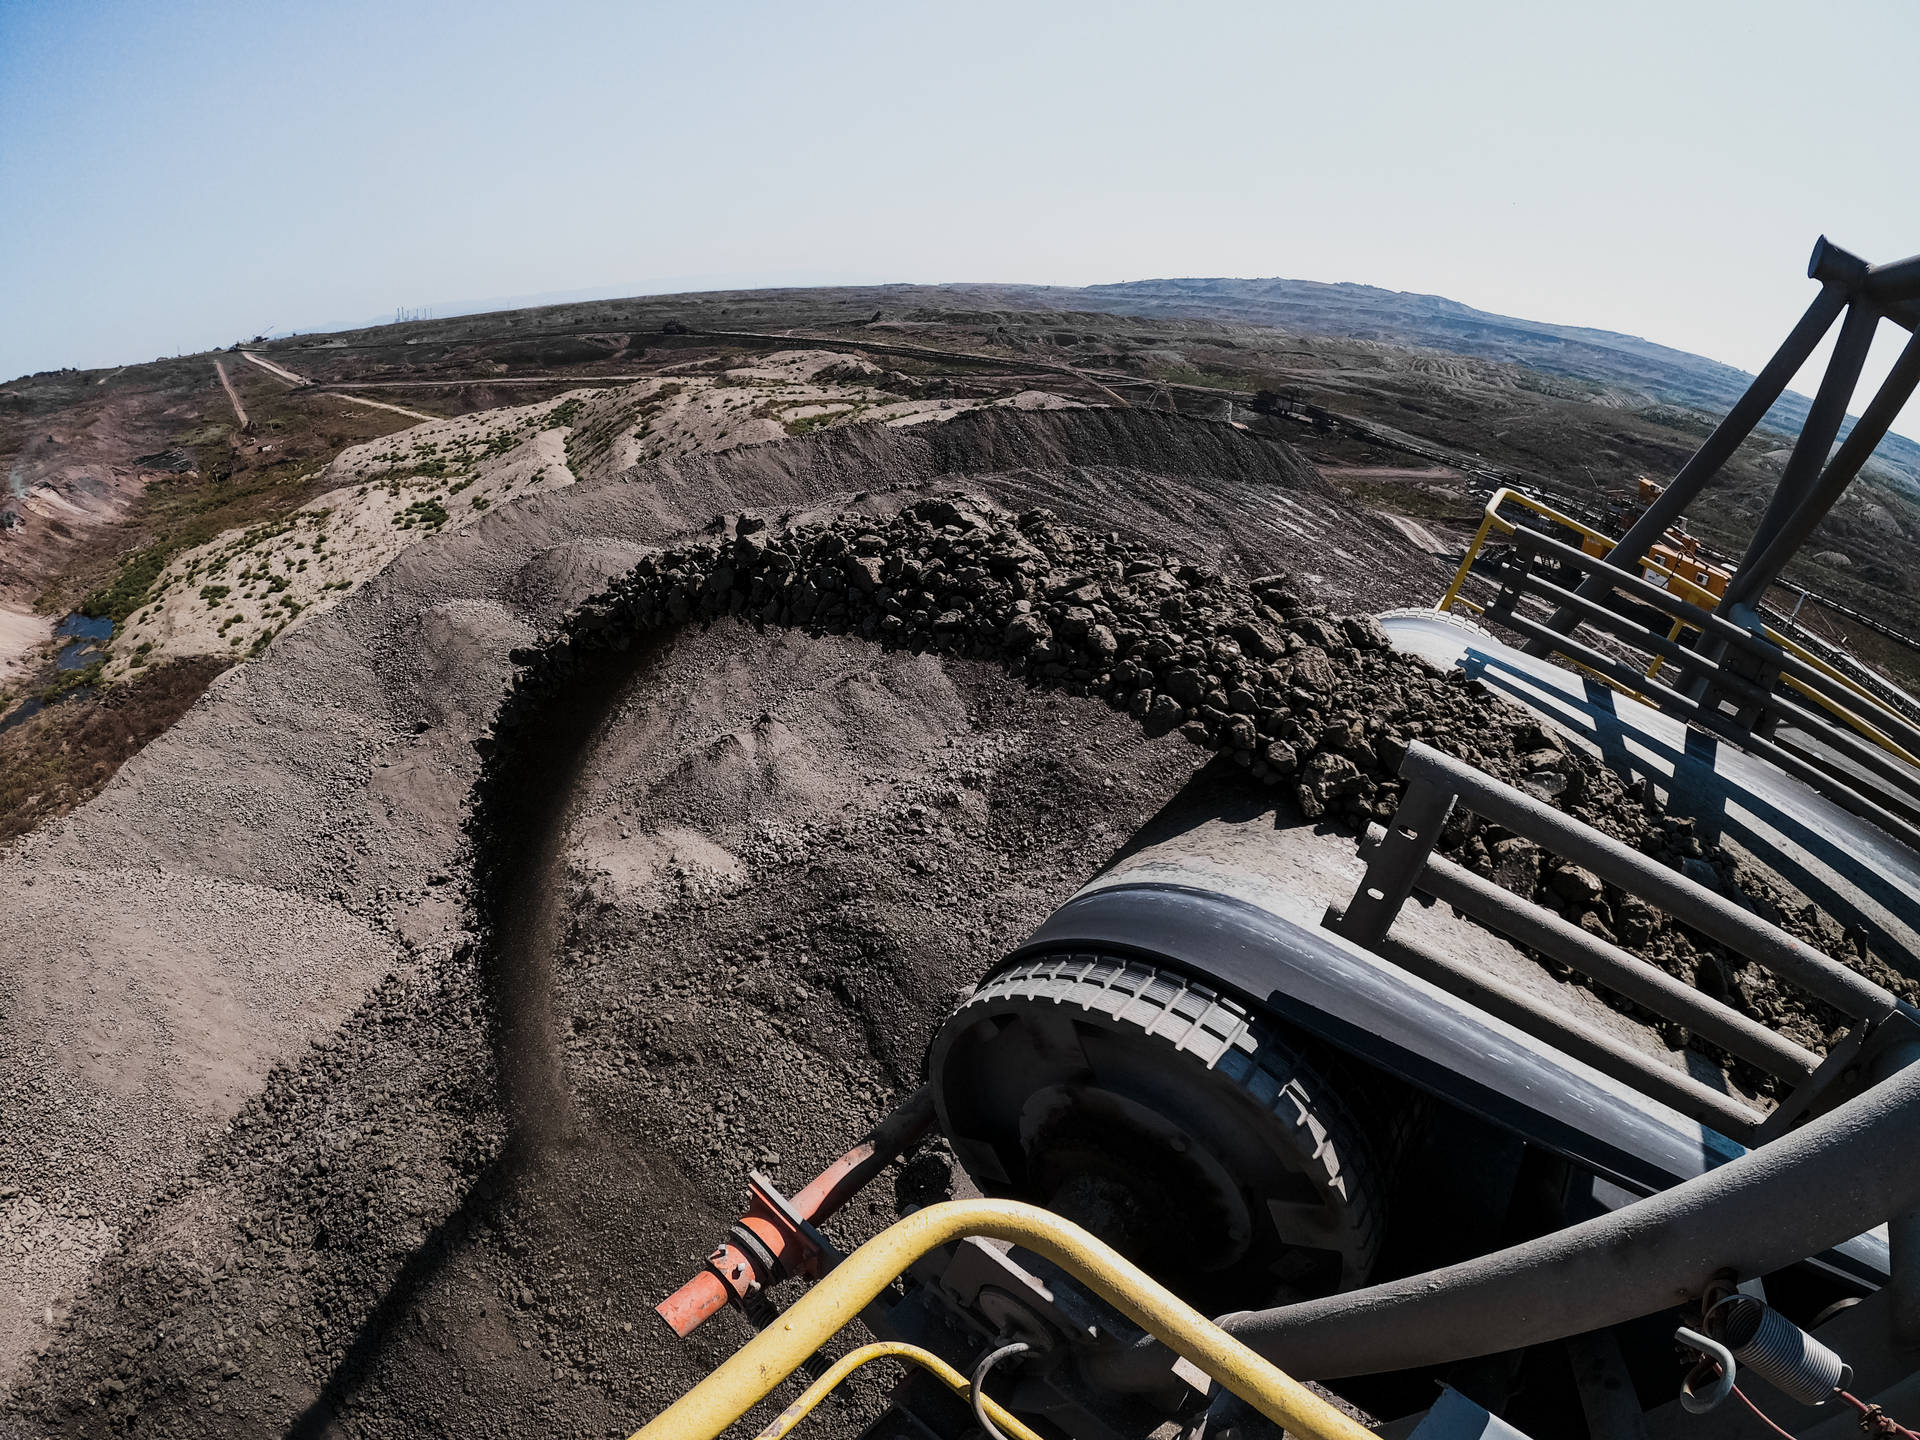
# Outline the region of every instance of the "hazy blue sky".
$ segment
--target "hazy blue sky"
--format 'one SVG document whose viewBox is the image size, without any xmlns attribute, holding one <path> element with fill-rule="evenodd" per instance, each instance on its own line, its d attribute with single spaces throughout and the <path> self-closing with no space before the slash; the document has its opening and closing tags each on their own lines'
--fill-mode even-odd
<svg viewBox="0 0 1920 1440">
<path fill-rule="evenodd" d="M 1433 292 L 1502 313 L 1622 330 L 1755 369 L 1811 297 L 1803 262 L 1818 232 L 1876 261 L 1920 251 L 1920 118 L 1913 109 L 1920 3 L 1455 3 L 911 4 L 90 4 L 0 0 L 0 377 L 67 364 L 98 366 L 205 348 L 262 330 L 360 322 L 406 307 L 597 287 L 649 290 L 896 280 L 1085 283 L 1174 275 L 1289 276 Z M 1883 336 L 1873 374 L 1890 364 L 1895 342 Z"/>
</svg>

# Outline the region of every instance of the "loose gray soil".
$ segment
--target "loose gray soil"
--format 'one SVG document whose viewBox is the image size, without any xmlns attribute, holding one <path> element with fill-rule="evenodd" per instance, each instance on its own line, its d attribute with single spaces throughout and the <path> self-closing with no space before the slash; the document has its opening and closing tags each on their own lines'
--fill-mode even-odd
<svg viewBox="0 0 1920 1440">
<path fill-rule="evenodd" d="M 409 551 L 358 595 L 223 678 L 91 804 L 9 854 L 0 873 L 0 1082 L 14 1143 L 0 1161 L 0 1235 L 24 1282 L 0 1303 L 0 1370 L 14 1434 L 614 1434 L 633 1428 L 743 1337 L 730 1315 L 684 1346 L 664 1342 L 650 1312 L 737 1213 L 746 1168 L 801 1181 L 915 1082 L 924 1038 L 968 983 L 1193 782 L 1262 784 L 1287 805 L 1354 821 L 1390 803 L 1391 746 L 1435 726 L 1506 775 L 1555 769 L 1568 800 L 1677 861 L 1700 843 L 1626 803 L 1612 775 L 1555 748 L 1521 715 L 1397 656 L 1328 615 L 1430 600 L 1445 576 L 1397 530 L 1336 494 L 1283 447 L 1231 428 L 1134 412 L 983 413 L 913 433 L 855 430 L 627 474 L 522 501 Z M 849 545 L 880 562 L 867 600 L 747 585 L 747 556 L 781 551 L 821 571 Z M 885 562 L 969 539 L 1033 563 L 966 592 L 926 577 L 923 608 Z M 1281 646 L 1257 674 L 1217 640 L 1247 622 Z M 895 1189 L 878 1185 L 843 1224 L 856 1237 L 893 1213 Z M 1749 1002 L 1817 1039 L 1822 1016 L 1763 991 Z M 1459 833 L 1449 843 L 1485 869 L 1512 858 L 1500 838 Z M 1699 964 L 1682 937 L 1652 925 L 1641 948 L 1675 965 Z M 1128 646 L 1159 639 L 1170 656 L 1121 681 Z M 940 1191 L 936 1162 L 908 1174 L 905 1199 Z M 1188 686 L 1179 716 L 1143 699 Z M 1108 564 L 1100 584 L 1055 567 Z"/>
<path fill-rule="evenodd" d="M 1082 699 L 1031 692 L 987 663 L 886 652 L 863 640 L 720 625 L 670 641 L 579 778 L 557 848 L 571 878 L 552 1014 L 568 1044 L 560 1143 L 518 1169 L 496 1083 L 486 986 L 463 907 L 463 809 L 482 737 L 514 671 L 508 657 L 648 550 L 694 536 L 719 511 L 888 510 L 917 494 L 963 487 L 1015 512 L 1035 506 L 1244 577 L 1295 567 L 1340 609 L 1379 608 L 1433 593 L 1437 570 L 1278 447 L 1223 426 L 1108 412 L 983 416 L 916 433 L 859 430 L 646 471 L 522 502 L 408 553 L 353 600 L 216 681 L 202 702 L 79 812 L 16 845 L 0 870 L 0 1078 L 11 1142 L 0 1162 L 0 1238 L 21 1282 L 0 1299 L 0 1371 L 15 1432 L 282 1433 L 317 1403 L 349 1402 L 355 1429 L 492 1428 L 603 1433 L 634 1421 L 739 1336 L 726 1322 L 677 1360 L 648 1328 L 651 1304 L 736 1210 L 743 1168 L 770 1150 L 790 1180 L 842 1146 L 912 1073 L 926 1026 L 954 994 L 1172 796 L 1203 757 L 1177 736 L 1148 742 L 1133 719 Z"/>
</svg>

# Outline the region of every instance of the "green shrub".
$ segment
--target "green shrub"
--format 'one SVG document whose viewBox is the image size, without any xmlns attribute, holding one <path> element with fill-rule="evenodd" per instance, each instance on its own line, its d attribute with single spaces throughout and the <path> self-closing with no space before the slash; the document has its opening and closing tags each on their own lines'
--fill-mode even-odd
<svg viewBox="0 0 1920 1440">
<path fill-rule="evenodd" d="M 424 528 L 430 530 L 439 530 L 450 517 L 448 512 L 437 498 L 413 502 L 406 509 L 395 514 L 393 524 L 400 528 Z"/>
<path fill-rule="evenodd" d="M 77 608 L 79 613 L 90 618 L 109 618 L 119 624 L 145 603 L 148 593 L 166 566 L 171 553 L 163 546 L 154 546 L 136 553 L 124 562 L 114 580 L 86 597 Z"/>
</svg>

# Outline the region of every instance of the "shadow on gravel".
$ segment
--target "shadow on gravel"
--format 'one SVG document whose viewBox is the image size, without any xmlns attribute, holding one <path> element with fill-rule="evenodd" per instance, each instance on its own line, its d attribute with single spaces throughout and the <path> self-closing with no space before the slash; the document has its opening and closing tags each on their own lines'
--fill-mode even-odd
<svg viewBox="0 0 1920 1440">
<path fill-rule="evenodd" d="M 552 1010 L 553 962 L 567 931 L 564 847 L 571 802 L 580 775 L 630 688 L 672 636 L 670 632 L 649 643 L 606 655 L 577 676 L 563 695 L 536 702 L 535 722 L 513 732 L 520 738 L 490 756 L 475 790 L 468 828 L 474 854 L 471 905 L 481 928 L 476 950 L 489 1003 L 492 1045 L 509 1134 L 503 1153 L 478 1175 L 457 1206 L 404 1262 L 389 1287 L 367 1315 L 344 1356 L 313 1401 L 285 1431 L 287 1440 L 319 1440 L 331 1431 L 342 1405 L 366 1382 L 420 1296 L 503 1202 L 546 1148 L 566 1139 L 572 1107 Z"/>
<path fill-rule="evenodd" d="M 404 1263 L 389 1288 L 365 1318 L 343 1358 L 312 1403 L 285 1430 L 286 1440 L 324 1440 L 339 1417 L 340 1406 L 354 1394 L 376 1365 L 397 1327 L 404 1321 L 415 1302 L 511 1188 L 527 1156 L 513 1147 L 481 1172 L 456 1209 L 433 1229 L 416 1251 Z"/>
</svg>

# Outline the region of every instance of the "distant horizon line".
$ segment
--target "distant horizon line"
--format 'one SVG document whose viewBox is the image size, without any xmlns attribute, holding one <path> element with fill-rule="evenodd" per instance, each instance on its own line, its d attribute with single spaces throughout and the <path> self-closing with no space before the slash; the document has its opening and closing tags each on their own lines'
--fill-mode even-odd
<svg viewBox="0 0 1920 1440">
<path fill-rule="evenodd" d="M 775 278 L 778 272 L 765 277 L 774 283 L 741 283 L 730 276 L 714 274 L 682 275 L 628 285 L 606 285 L 498 296 L 477 300 L 434 303 L 419 308 L 425 313 L 410 313 L 413 307 L 397 306 L 394 318 L 383 316 L 358 323 L 310 325 L 261 333 L 261 343 L 311 336 L 343 333 L 605 300 L 650 299 L 797 290 L 1013 288 L 1035 290 L 1088 291 L 1157 284 L 1220 282 L 1249 283 L 1265 282 L 1377 291 L 1382 294 L 1435 301 L 1492 319 L 1629 340 L 1724 369 L 1750 380 L 1755 373 L 1728 362 L 1627 332 L 1486 310 L 1435 292 L 1397 289 L 1359 280 L 1329 281 L 1282 275 L 1166 275 L 1074 285 L 1010 280 L 923 281 L 859 279 L 842 272 L 801 272 Z M 79 373 L 124 369 L 154 360 L 88 367 L 62 367 Z M 180 351 L 154 359 L 178 359 L 230 349 L 217 345 L 206 350 Z M 1920 445 L 1920 439 L 1895 428 L 1890 437 Z M 22 373 L 0 386 L 61 370 Z M 1789 389 L 1782 394 L 1809 404 L 1811 398 Z M 1519 361 L 1504 361 L 1524 368 L 1539 369 Z"/>
</svg>

